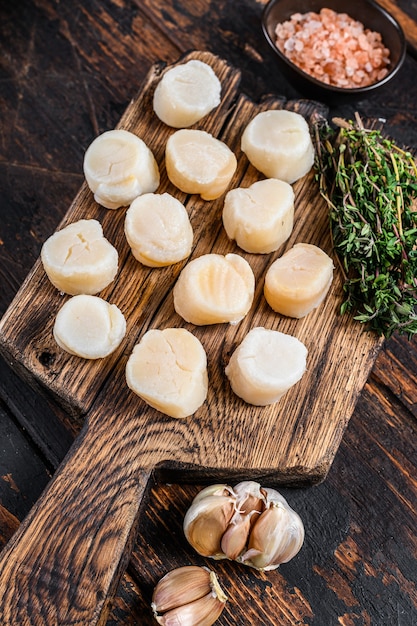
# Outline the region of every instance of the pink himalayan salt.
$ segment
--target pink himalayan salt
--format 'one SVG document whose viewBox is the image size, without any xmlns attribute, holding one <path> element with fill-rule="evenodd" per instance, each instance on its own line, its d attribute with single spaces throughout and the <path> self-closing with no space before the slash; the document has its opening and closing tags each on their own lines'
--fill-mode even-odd
<svg viewBox="0 0 417 626">
<path fill-rule="evenodd" d="M 370 85 L 388 75 L 389 51 L 384 45 L 380 33 L 371 31 L 345 13 L 338 13 L 330 9 L 324 8 L 320 12 L 294 13 L 290 19 L 276 26 L 276 46 L 295 65 L 318 80 L 327 84 L 345 88 L 355 88 Z"/>
</svg>

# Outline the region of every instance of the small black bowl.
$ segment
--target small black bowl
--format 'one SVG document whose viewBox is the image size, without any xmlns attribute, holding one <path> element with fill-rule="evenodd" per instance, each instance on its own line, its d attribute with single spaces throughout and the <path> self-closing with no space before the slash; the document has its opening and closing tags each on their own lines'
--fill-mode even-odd
<svg viewBox="0 0 417 626">
<path fill-rule="evenodd" d="M 275 53 L 282 72 L 296 89 L 303 95 L 328 102 L 341 102 L 365 97 L 373 93 L 394 78 L 403 64 L 406 53 L 406 42 L 402 28 L 394 18 L 383 8 L 371 0 L 315 0 L 270 0 L 263 11 L 262 22 L 262 29 L 267 41 Z M 380 33 L 384 44 L 390 51 L 390 63 L 388 74 L 382 79 L 368 86 L 353 88 L 346 88 L 329 85 L 314 78 L 293 64 L 275 45 L 275 31 L 276 25 L 290 19 L 291 15 L 295 13 L 319 12 L 323 8 L 328 8 L 340 13 L 346 13 L 369 29 Z"/>
</svg>

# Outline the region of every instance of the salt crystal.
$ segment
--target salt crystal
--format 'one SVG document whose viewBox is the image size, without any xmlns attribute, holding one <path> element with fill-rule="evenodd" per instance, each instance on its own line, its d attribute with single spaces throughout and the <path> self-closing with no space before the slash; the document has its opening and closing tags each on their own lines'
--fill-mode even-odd
<svg viewBox="0 0 417 626">
<path fill-rule="evenodd" d="M 311 75 L 329 84 L 350 88 L 369 85 L 387 75 L 390 61 L 388 49 L 384 47 L 380 33 L 371 31 L 345 13 L 337 13 L 331 9 L 324 8 L 319 12 L 294 13 L 289 20 L 277 25 L 276 30 L 276 45 L 293 63 Z M 351 71 L 363 68 L 359 71 Z"/>
</svg>

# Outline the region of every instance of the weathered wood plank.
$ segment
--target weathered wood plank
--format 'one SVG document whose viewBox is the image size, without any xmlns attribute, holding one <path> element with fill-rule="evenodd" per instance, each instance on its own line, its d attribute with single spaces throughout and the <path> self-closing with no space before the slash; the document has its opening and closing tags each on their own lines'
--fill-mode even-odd
<svg viewBox="0 0 417 626">
<path fill-rule="evenodd" d="M 230 598 L 218 624 L 270 624 L 273 616 L 281 626 L 292 626 L 303 623 L 321 624 L 392 624 L 398 618 L 411 626 L 417 614 L 417 599 L 414 570 L 417 548 L 415 537 L 417 490 L 414 479 L 417 469 L 414 448 L 416 425 L 399 402 L 393 404 L 386 398 L 384 388 L 367 384 L 348 427 L 338 453 L 326 481 L 312 488 L 280 490 L 303 518 L 306 530 L 305 545 L 295 558 L 275 571 L 262 574 L 231 562 L 205 559 L 196 554 L 185 540 L 182 525 L 187 508 L 200 489 L 194 485 L 170 485 L 159 483 L 153 485 L 145 515 L 148 522 L 142 529 L 134 548 L 130 570 L 143 592 L 146 604 L 142 622 L 147 626 L 152 624 L 150 602 L 153 587 L 161 576 L 174 567 L 191 563 L 214 568 Z M 404 448 L 403 436 L 410 442 Z"/>
<path fill-rule="evenodd" d="M 327 474 L 341 438 L 376 355 L 380 341 L 353 322 L 338 315 L 342 278 L 336 275 L 332 291 L 325 304 L 302 320 L 281 319 L 269 310 L 262 296 L 262 276 L 272 259 L 265 255 L 248 255 L 258 283 L 253 312 L 237 326 L 193 329 L 209 353 L 211 390 L 203 410 L 190 420 L 167 420 L 132 397 L 122 383 L 123 359 L 137 338 L 135 333 L 101 371 L 94 364 L 63 354 L 51 343 L 53 316 L 63 299 L 48 283 L 39 261 L 1 321 L 1 344 L 26 370 L 70 405 L 81 406 L 88 415 L 85 426 L 52 481 L 0 557 L 2 592 L 1 606 L 7 624 L 13 614 L 21 619 L 42 619 L 54 613 L 56 621 L 81 619 L 90 623 L 102 623 L 127 561 L 150 471 L 165 461 L 194 468 L 203 477 L 269 476 L 269 480 L 293 482 L 318 481 Z M 264 325 L 297 335 L 309 348 L 311 355 L 305 384 L 277 409 L 273 406 L 260 409 L 238 402 L 226 385 L 223 368 L 229 354 L 251 326 Z M 62 224 L 84 217 L 100 217 L 108 237 L 124 251 L 121 266 L 124 274 L 103 296 L 118 304 L 139 334 L 151 326 L 178 325 L 169 293 L 180 268 L 169 268 L 166 273 L 137 268 L 124 242 L 122 224 L 123 211 L 106 211 L 96 205 L 84 184 Z M 191 55 L 211 63 L 223 84 L 223 106 L 205 120 L 204 128 L 219 136 L 238 154 L 239 167 L 232 185 L 249 184 L 259 176 L 238 151 L 243 126 L 260 110 L 283 107 L 282 100 L 268 100 L 259 107 L 244 97 L 236 101 L 239 73 L 223 61 L 205 52 Z M 296 222 L 291 241 L 313 242 L 331 253 L 327 210 L 320 198 L 311 174 L 295 185 L 297 199 Z M 151 113 L 152 88 L 161 73 L 154 69 L 145 88 L 123 117 L 119 126 L 133 130 L 145 139 L 160 163 L 168 132 Z M 230 243 L 220 227 L 221 200 L 208 203 L 192 196 L 187 203 L 196 231 L 195 255 L 214 249 L 221 253 L 230 251 Z M 317 114 L 317 105 L 302 103 L 284 103 L 308 117 Z M 137 305 L 136 282 L 142 282 L 141 289 L 142 307 Z M 230 105 L 234 104 L 233 114 L 221 135 Z M 70 598 L 76 593 L 81 605 L 74 605 Z M 163 189 L 173 191 L 165 175 Z M 43 582 L 51 577 L 54 582 L 46 587 Z M 58 547 L 55 537 L 63 537 Z"/>
<path fill-rule="evenodd" d="M 134 579 L 126 572 L 118 588 L 118 594 L 110 610 L 107 622 L 107 626 L 115 626 L 121 624 L 124 626 L 135 626 L 142 622 L 142 617 L 144 613 L 149 611 L 149 604 L 144 601 L 143 596 L 143 590 L 139 589 Z M 19 520 L 4 507 L 0 504 L 0 550 L 5 546 L 19 527 Z"/>
<path fill-rule="evenodd" d="M 0 505 L 0 550 L 3 548 L 12 536 L 19 526 L 19 520 L 2 505 Z"/>
<path fill-rule="evenodd" d="M 417 54 L 417 36 L 416 21 L 412 18 L 413 11 L 417 20 L 417 7 L 414 1 L 407 4 L 407 12 L 401 8 L 401 3 L 390 0 L 378 0 L 378 3 L 396 18 L 403 30 L 408 43 L 413 50 L 414 54 Z"/>
<path fill-rule="evenodd" d="M 2 314 L 38 255 L 41 243 L 60 221 L 82 181 L 80 170 L 83 151 L 97 129 L 113 128 L 152 63 L 157 59 L 176 60 L 179 51 L 206 46 L 242 66 L 244 91 L 255 96 L 270 91 L 285 95 L 292 89 L 278 73 L 269 50 L 263 49 L 256 20 L 264 1 L 243 0 L 237 12 L 234 2 L 212 2 L 207 13 L 202 3 L 149 2 L 144 29 L 153 24 L 155 57 L 142 50 L 140 28 L 133 37 L 126 36 L 133 3 L 121 1 L 100 3 L 109 30 L 119 34 L 115 38 L 103 31 L 104 44 L 98 38 L 96 2 L 67 2 L 27 1 L 1 4 L 2 95 L 4 99 L 0 171 L 2 194 L 1 249 L 1 310 Z M 270 611 L 265 624 L 272 624 L 286 607 L 280 626 L 293 626 L 302 622 L 318 626 L 336 623 L 348 625 L 383 624 L 410 626 L 417 621 L 415 582 L 415 510 L 407 505 L 413 501 L 416 432 L 408 427 L 413 407 L 414 348 L 404 340 L 393 339 L 379 354 L 370 382 L 362 394 L 327 480 L 312 489 L 290 492 L 291 499 L 303 515 L 307 507 L 308 539 L 290 574 L 290 564 L 279 569 L 279 576 L 258 581 L 245 571 L 222 564 L 220 574 L 233 598 L 221 623 L 260 626 L 256 605 L 266 596 Z M 144 533 L 139 596 L 133 579 L 119 588 L 119 596 L 109 620 L 110 625 L 153 624 L 149 608 L 150 590 L 160 574 L 184 560 L 180 513 L 198 488 L 159 485 L 155 487 L 140 526 Z M 398 89 L 387 88 L 377 97 L 358 103 L 362 115 L 386 117 L 399 142 L 417 145 L 415 118 L 415 63 L 408 57 Z M 62 454 L 62 445 L 53 432 L 53 416 L 40 410 L 43 403 L 33 402 L 32 427 L 49 440 L 44 445 L 58 448 L 55 459 Z M 124 56 L 125 67 L 116 64 L 119 37 L 129 44 L 134 62 Z M 408 13 L 417 10 L 415 1 L 395 3 Z M 185 9 L 189 15 L 189 34 L 177 17 Z M 355 107 L 345 107 L 342 115 L 351 115 Z M 86 99 L 82 82 L 87 83 L 90 94 Z M 138 12 L 144 14 L 143 2 L 137 1 Z M 373 391 L 378 382 L 385 383 L 378 393 Z M 400 382 L 404 372 L 408 384 Z M 169 541 L 171 552 L 164 547 Z"/>
<path fill-rule="evenodd" d="M 27 370 L 27 380 L 32 375 L 76 413 L 87 414 L 95 403 L 97 415 L 134 415 L 139 412 L 136 437 L 147 442 L 142 451 L 141 467 L 152 467 L 164 461 L 200 466 L 204 476 L 221 471 L 234 474 L 248 470 L 270 474 L 285 480 L 320 480 L 326 475 L 358 396 L 375 359 L 381 341 L 347 318 L 338 316 L 343 279 L 336 269 L 334 283 L 325 303 L 302 320 L 293 320 L 274 314 L 263 297 L 263 278 L 270 263 L 289 246 L 300 241 L 314 243 L 332 255 L 326 206 L 319 195 L 313 172 L 295 184 L 296 206 L 294 232 L 284 248 L 271 255 L 246 255 L 226 237 L 221 222 L 222 198 L 210 203 L 178 192 L 166 177 L 163 160 L 165 142 L 172 130 L 160 123 L 152 111 L 152 92 L 163 68 L 151 72 L 143 91 L 127 110 L 118 126 L 137 132 L 153 150 L 162 172 L 160 191 L 168 190 L 186 203 L 195 232 L 194 258 L 210 250 L 219 253 L 236 252 L 247 258 L 254 272 L 257 284 L 253 309 L 240 324 L 199 327 L 184 323 L 173 310 L 171 289 L 184 263 L 154 271 L 139 265 L 129 253 L 123 230 L 124 211 L 107 211 L 97 206 L 84 183 L 62 224 L 84 217 L 94 217 L 102 222 L 105 234 L 120 252 L 119 278 L 101 295 L 121 307 L 128 321 L 128 336 L 119 349 L 108 359 L 92 362 L 68 355 L 54 343 L 52 331 L 55 315 L 64 299 L 50 284 L 38 261 L 1 323 L 1 342 L 4 350 Z M 149 327 L 171 326 L 185 326 L 200 339 L 208 354 L 210 387 L 207 401 L 194 418 L 187 421 L 167 420 L 129 393 L 124 378 L 124 363 L 138 339 Z M 233 395 L 225 379 L 224 368 L 232 351 L 253 326 L 266 326 L 297 336 L 309 349 L 308 371 L 297 387 L 276 405 L 261 408 L 248 405 Z M 199 126 L 222 138 L 238 156 L 239 167 L 230 186 L 246 186 L 259 179 L 259 175 L 240 151 L 240 137 L 247 122 L 260 110 L 285 107 L 299 111 L 309 119 L 324 112 L 317 105 L 306 101 L 292 102 L 270 99 L 258 106 L 243 96 L 235 103 L 240 75 L 233 68 L 209 53 L 194 53 L 212 64 L 223 85 L 223 104 Z M 224 131 L 223 126 L 233 103 L 233 112 Z M 190 442 L 185 453 L 183 439 Z M 156 448 L 161 456 L 152 458 Z"/>
<path fill-rule="evenodd" d="M 415 337 L 411 340 L 396 335 L 386 343 L 379 355 L 372 375 L 379 381 L 383 383 L 408 408 L 415 417 L 417 417 L 417 387 L 416 383 L 417 377 L 417 341 Z"/>
</svg>

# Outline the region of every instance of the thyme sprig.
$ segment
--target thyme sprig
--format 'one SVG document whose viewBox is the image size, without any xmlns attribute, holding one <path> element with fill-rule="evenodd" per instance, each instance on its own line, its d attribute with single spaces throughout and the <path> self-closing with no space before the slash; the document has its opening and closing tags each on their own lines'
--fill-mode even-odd
<svg viewBox="0 0 417 626">
<path fill-rule="evenodd" d="M 316 169 L 320 192 L 328 204 L 332 241 L 343 272 L 345 298 L 341 306 L 341 313 L 351 312 L 356 320 L 363 323 L 370 329 L 388 338 L 395 332 L 412 336 L 417 332 L 417 166 L 412 154 L 398 146 L 393 140 L 384 137 L 378 128 L 366 128 L 357 114 L 354 121 L 335 118 L 331 127 L 326 121 L 316 125 Z"/>
</svg>

